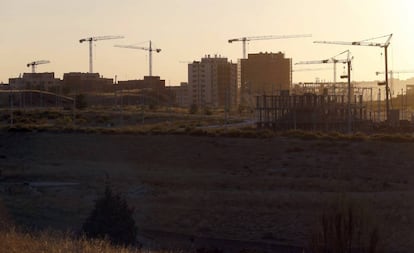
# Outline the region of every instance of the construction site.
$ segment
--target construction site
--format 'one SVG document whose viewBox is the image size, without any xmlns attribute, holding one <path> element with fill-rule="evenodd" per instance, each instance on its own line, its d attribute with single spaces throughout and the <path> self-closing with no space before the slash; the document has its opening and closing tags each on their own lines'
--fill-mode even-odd
<svg viewBox="0 0 414 253">
<path fill-rule="evenodd" d="M 299 129 L 307 130 L 330 131 L 339 131 L 344 132 L 348 131 L 361 130 L 368 127 L 370 121 L 368 116 L 370 112 L 367 109 L 364 103 L 362 95 L 354 95 L 351 101 L 347 100 L 346 96 L 342 95 L 319 95 L 312 93 L 306 93 L 302 95 L 258 96 L 256 108 L 257 112 L 257 124 L 259 128 L 270 128 L 276 130 Z"/>
<path fill-rule="evenodd" d="M 359 42 L 315 41 L 315 43 L 348 45 L 353 46 L 368 46 L 384 48 L 385 52 L 385 72 L 377 72 L 377 75 L 386 73 L 384 82 L 379 82 L 374 86 L 368 87 L 359 85 L 351 79 L 353 57 L 348 49 L 334 56 L 321 60 L 303 61 L 295 63 L 295 65 L 312 64 L 333 64 L 333 82 L 311 82 L 292 84 L 289 90 L 278 90 L 257 95 L 255 100 L 256 122 L 258 128 L 268 128 L 276 130 L 283 130 L 296 129 L 316 131 L 334 131 L 351 133 L 356 131 L 369 132 L 384 128 L 394 130 L 411 131 L 411 112 L 408 111 L 407 99 L 402 90 L 398 99 L 400 100 L 396 107 L 392 108 L 392 94 L 389 83 L 388 74 L 392 76 L 393 72 L 388 70 L 387 50 L 392 34 L 372 39 L 380 39 L 385 38 L 387 42 L 381 43 L 363 41 Z M 345 82 L 337 82 L 337 63 L 344 65 L 344 72 L 339 78 L 348 80 Z M 381 100 L 381 91 L 385 88 L 385 101 Z M 344 55 L 346 58 L 337 58 Z"/>
<path fill-rule="evenodd" d="M 76 72 L 63 73 L 63 79 L 56 78 L 54 72 L 36 72 L 38 65 L 49 64 L 50 60 L 39 60 L 30 62 L 25 65 L 31 69 L 31 73 L 25 73 L 17 78 L 9 78 L 9 85 L 2 85 L 0 90 L 4 98 L 1 106 L 10 110 L 45 108 L 51 107 L 62 108 L 101 107 L 111 111 L 115 105 L 119 112 L 125 106 L 134 106 L 140 110 L 145 107 L 162 107 L 186 109 L 196 108 L 201 112 L 216 110 L 223 110 L 227 119 L 232 113 L 234 118 L 251 122 L 259 129 L 285 130 L 298 129 L 313 131 L 366 132 L 384 129 L 411 131 L 412 113 L 409 109 L 413 94 L 413 84 L 407 85 L 405 90 L 395 96 L 393 86 L 394 76 L 403 73 L 413 73 L 414 71 L 396 71 L 388 69 L 388 49 L 393 34 L 352 42 L 328 41 L 314 41 L 314 43 L 372 47 L 383 49 L 385 71 L 375 72 L 384 81 L 372 82 L 368 85 L 353 80 L 353 57 L 349 49 L 323 59 L 294 62 L 282 52 L 273 53 L 269 52 L 247 53 L 247 44 L 253 41 L 268 40 L 293 39 L 312 37 L 312 34 L 278 35 L 244 37 L 229 39 L 228 43 L 240 42 L 242 46 L 242 55 L 237 64 L 220 55 L 207 55 L 199 61 L 183 62 L 188 64 L 188 80 L 180 85 L 166 85 L 165 80 L 153 75 L 153 52 L 160 53 L 161 49 L 154 47 L 151 40 L 144 42 L 149 44 L 145 47 L 134 44 L 112 45 L 117 48 L 145 50 L 148 54 L 148 75 L 141 80 L 117 80 L 117 76 L 113 78 L 105 78 L 93 69 L 93 46 L 95 42 L 105 40 L 123 39 L 123 36 L 97 36 L 80 39 L 79 43 L 89 43 L 89 69 L 88 73 Z M 301 65 L 329 65 L 327 69 L 333 70 L 332 80 L 326 81 L 317 79 L 313 82 L 293 82 L 294 73 L 305 71 L 318 71 L 324 68 L 297 68 Z M 337 70 L 338 65 L 344 70 L 340 75 Z"/>
</svg>

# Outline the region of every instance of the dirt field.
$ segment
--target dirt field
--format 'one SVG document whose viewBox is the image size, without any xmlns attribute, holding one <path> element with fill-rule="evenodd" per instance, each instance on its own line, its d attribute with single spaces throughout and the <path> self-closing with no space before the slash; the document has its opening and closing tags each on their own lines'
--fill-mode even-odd
<svg viewBox="0 0 414 253">
<path fill-rule="evenodd" d="M 411 252 L 414 248 L 414 143 L 397 143 L 366 141 L 301 140 L 292 138 L 251 139 L 183 136 L 150 136 L 53 133 L 12 133 L 2 132 L 0 136 L 0 167 L 1 171 L 0 188 L 2 199 L 15 223 L 35 228 L 72 229 L 77 231 L 92 208 L 95 200 L 103 191 L 105 178 L 107 174 L 114 188 L 125 196 L 130 204 L 136 208 L 135 218 L 142 235 L 153 238 L 162 233 L 200 237 L 274 243 L 285 245 L 306 246 L 310 229 L 314 226 L 323 208 L 334 199 L 345 192 L 348 197 L 366 206 L 380 227 L 382 242 L 390 247 L 393 252 Z"/>
</svg>

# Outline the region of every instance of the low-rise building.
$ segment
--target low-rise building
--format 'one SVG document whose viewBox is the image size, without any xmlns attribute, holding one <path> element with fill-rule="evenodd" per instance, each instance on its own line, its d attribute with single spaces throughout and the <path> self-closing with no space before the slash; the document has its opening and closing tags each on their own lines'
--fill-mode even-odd
<svg viewBox="0 0 414 253">
<path fill-rule="evenodd" d="M 11 78 L 9 79 L 9 83 L 13 89 L 22 89 L 39 90 L 43 90 L 52 91 L 61 85 L 62 83 L 61 79 L 55 78 L 55 76 L 53 72 L 47 72 L 43 73 L 24 73 L 23 76 L 16 78 Z"/>
<path fill-rule="evenodd" d="M 104 78 L 99 75 L 99 73 L 88 73 L 73 72 L 69 73 L 65 73 L 63 77 L 63 88 L 65 91 L 65 93 L 91 93 L 108 92 L 112 92 L 114 88 L 113 79 L 109 78 Z"/>
<path fill-rule="evenodd" d="M 140 89 L 146 89 L 161 90 L 165 89 L 165 80 L 161 80 L 159 76 L 144 76 L 144 80 L 135 80 L 119 81 L 117 85 L 116 86 L 117 89 L 125 90 Z"/>
<path fill-rule="evenodd" d="M 181 107 L 190 107 L 191 104 L 189 100 L 189 88 L 188 83 L 184 82 L 179 85 L 181 86 L 168 86 L 168 88 L 171 92 L 173 94 L 174 100 L 174 105 Z"/>
</svg>

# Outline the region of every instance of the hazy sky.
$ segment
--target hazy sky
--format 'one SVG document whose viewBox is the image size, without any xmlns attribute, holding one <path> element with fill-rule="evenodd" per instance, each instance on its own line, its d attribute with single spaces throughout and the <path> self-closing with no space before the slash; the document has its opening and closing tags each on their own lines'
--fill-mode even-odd
<svg viewBox="0 0 414 253">
<path fill-rule="evenodd" d="M 281 40 L 251 41 L 248 46 L 249 53 L 282 51 L 295 62 L 306 60 L 314 60 L 327 58 L 349 48 L 354 56 L 353 80 L 376 80 L 375 71 L 383 70 L 383 50 L 375 47 L 352 47 L 335 45 L 313 44 L 313 40 L 327 40 L 354 41 L 394 33 L 390 48 L 390 68 L 397 70 L 414 69 L 414 2 L 409 0 L 245 0 L 49 0 L 0 0 L 0 82 L 8 82 L 8 77 L 17 77 L 19 73 L 30 72 L 25 63 L 36 60 L 51 60 L 50 64 L 38 66 L 38 72 L 55 72 L 57 77 L 62 77 L 64 72 L 88 72 L 88 44 L 79 44 L 79 39 L 91 36 L 114 35 L 123 35 L 126 39 L 101 41 L 96 42 L 94 48 L 94 70 L 104 76 L 113 78 L 116 74 L 119 80 L 143 78 L 148 72 L 148 52 L 140 50 L 114 48 L 113 44 L 132 44 L 152 40 L 155 46 L 162 49 L 161 53 L 153 55 L 153 74 L 165 79 L 167 84 L 175 85 L 187 80 L 187 65 L 179 62 L 198 60 L 206 54 L 224 56 L 235 62 L 242 56 L 242 43 L 227 44 L 228 39 L 246 36 L 283 35 L 312 33 L 313 37 Z M 314 81 L 316 77 L 325 80 L 332 80 L 332 70 L 294 73 L 294 81 Z M 311 65 L 301 65 L 293 68 L 323 68 L 331 66 Z M 343 72 L 340 66 L 338 72 Z"/>
</svg>

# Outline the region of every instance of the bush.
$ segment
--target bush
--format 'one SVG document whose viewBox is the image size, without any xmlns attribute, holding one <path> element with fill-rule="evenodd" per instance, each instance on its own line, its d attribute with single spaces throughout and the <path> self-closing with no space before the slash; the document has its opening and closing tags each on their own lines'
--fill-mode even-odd
<svg viewBox="0 0 414 253">
<path fill-rule="evenodd" d="M 105 189 L 104 197 L 98 199 L 92 212 L 83 224 L 82 229 L 83 232 L 87 237 L 97 239 L 107 239 L 112 243 L 116 245 L 123 245 L 121 246 L 134 245 L 136 242 L 137 228 L 133 216 L 134 209 L 128 206 L 127 202 L 118 194 L 113 193 L 111 188 L 108 184 Z"/>
</svg>

